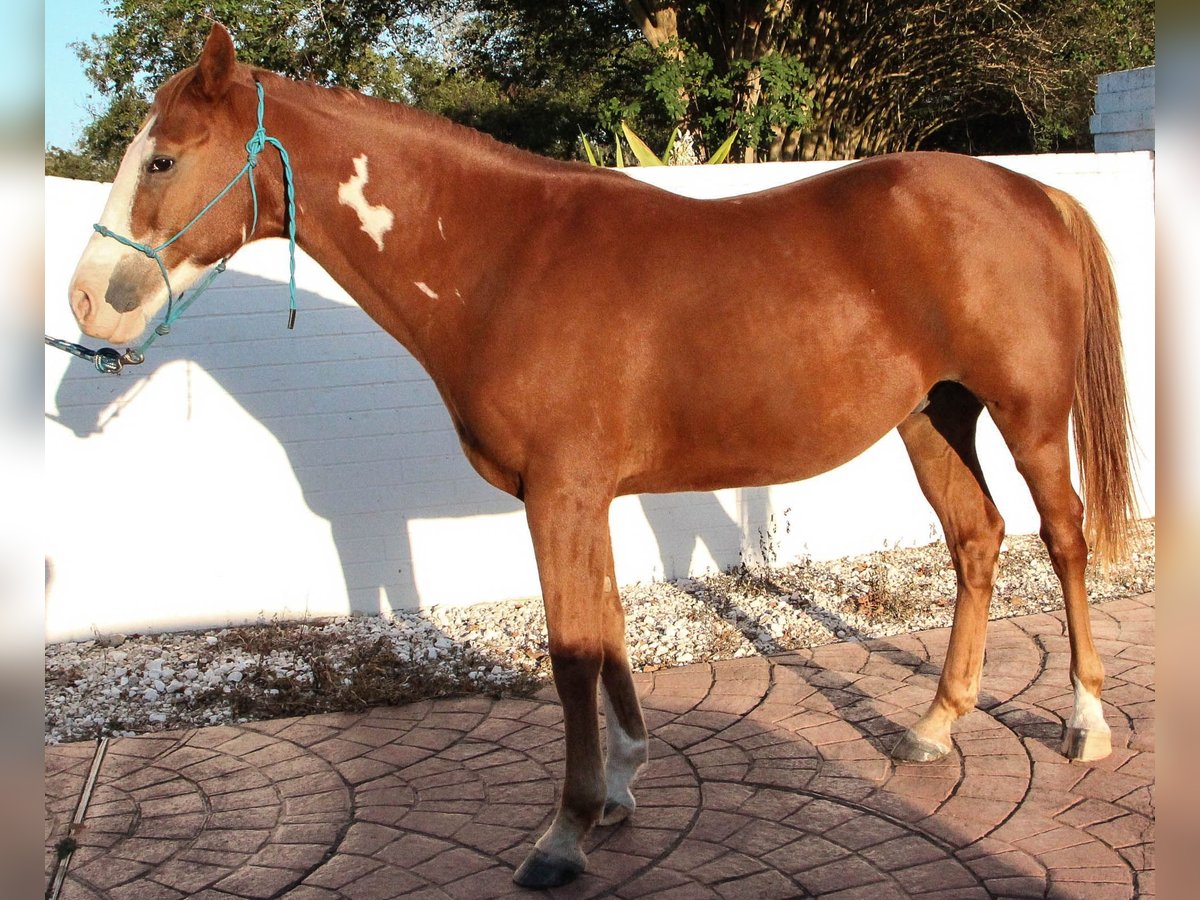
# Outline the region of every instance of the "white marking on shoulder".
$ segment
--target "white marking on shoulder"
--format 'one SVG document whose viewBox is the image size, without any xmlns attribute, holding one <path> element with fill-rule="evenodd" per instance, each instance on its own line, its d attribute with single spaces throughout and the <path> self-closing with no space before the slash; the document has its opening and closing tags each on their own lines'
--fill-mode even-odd
<svg viewBox="0 0 1200 900">
<path fill-rule="evenodd" d="M 431 299 L 435 300 L 439 299 L 439 294 L 431 288 L 424 282 L 413 282 L 414 286 L 418 288 L 421 292 Z"/>
<path fill-rule="evenodd" d="M 441 217 L 438 217 L 437 221 L 437 225 L 439 234 L 444 242 L 446 237 L 443 225 L 443 221 Z"/>
<path fill-rule="evenodd" d="M 368 181 L 368 158 L 365 153 L 353 159 L 355 174 L 338 186 L 338 199 L 340 204 L 348 206 L 357 214 L 361 224 L 361 230 L 374 240 L 381 252 L 384 246 L 383 237 L 394 226 L 394 213 L 385 205 L 372 205 L 365 199 L 364 188 Z"/>
</svg>

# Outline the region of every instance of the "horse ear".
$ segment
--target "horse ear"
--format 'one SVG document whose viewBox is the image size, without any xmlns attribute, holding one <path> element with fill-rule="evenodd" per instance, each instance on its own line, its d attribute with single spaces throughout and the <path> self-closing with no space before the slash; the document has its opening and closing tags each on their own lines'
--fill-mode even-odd
<svg viewBox="0 0 1200 900">
<path fill-rule="evenodd" d="M 236 61 L 235 49 L 231 37 L 226 29 L 218 23 L 214 23 L 198 61 L 199 81 L 202 94 L 210 100 L 219 100 L 225 95 L 232 82 Z"/>
</svg>

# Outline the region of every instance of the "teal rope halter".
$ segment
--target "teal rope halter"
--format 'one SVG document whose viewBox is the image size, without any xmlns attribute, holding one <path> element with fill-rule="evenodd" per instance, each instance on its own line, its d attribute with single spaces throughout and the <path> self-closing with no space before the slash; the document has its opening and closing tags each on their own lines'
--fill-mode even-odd
<svg viewBox="0 0 1200 900">
<path fill-rule="evenodd" d="M 169 333 L 171 326 L 210 285 L 214 278 L 226 269 L 228 256 L 221 259 L 191 291 L 175 295 L 170 283 L 167 268 L 159 254 L 188 231 L 207 213 L 244 177 L 248 180 L 253 206 L 253 220 L 249 235 L 253 235 L 257 228 L 259 207 L 254 171 L 258 164 L 260 154 L 269 143 L 278 151 L 283 168 L 285 200 L 287 205 L 287 233 L 289 241 L 289 309 L 288 328 L 293 329 L 297 310 L 295 272 L 296 226 L 294 181 L 289 157 L 286 150 L 277 138 L 267 135 L 264 126 L 264 88 L 257 80 L 257 127 L 246 144 L 247 162 L 226 186 L 172 237 L 155 247 L 116 233 L 101 224 L 94 224 L 93 229 L 102 236 L 110 238 L 143 254 L 156 262 L 167 289 L 167 311 L 162 321 L 137 349 L 127 349 L 122 356 L 110 347 L 94 351 L 79 345 L 46 336 L 45 343 L 92 361 L 100 372 L 110 374 L 119 372 L 123 364 L 139 364 L 143 362 L 145 352 L 159 336 Z"/>
</svg>

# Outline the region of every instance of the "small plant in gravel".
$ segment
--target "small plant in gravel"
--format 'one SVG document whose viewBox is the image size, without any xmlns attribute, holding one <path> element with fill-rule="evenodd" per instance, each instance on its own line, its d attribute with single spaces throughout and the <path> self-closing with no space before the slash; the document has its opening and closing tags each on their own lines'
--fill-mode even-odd
<svg viewBox="0 0 1200 900">
<path fill-rule="evenodd" d="M 891 589 L 889 582 L 889 567 L 881 556 L 866 564 L 862 579 L 865 589 L 863 593 L 847 602 L 848 607 L 869 623 L 896 622 L 901 621 L 917 612 L 914 593 Z"/>
<path fill-rule="evenodd" d="M 786 593 L 775 581 L 778 559 L 778 522 L 772 513 L 768 518 L 765 529 L 758 529 L 758 559 L 748 559 L 745 552 L 741 552 L 739 564 L 727 571 L 740 589 L 760 591 L 782 595 Z M 785 526 L 785 533 L 790 533 L 791 527 L 788 515 L 791 511 L 789 507 L 783 514 Z"/>
</svg>

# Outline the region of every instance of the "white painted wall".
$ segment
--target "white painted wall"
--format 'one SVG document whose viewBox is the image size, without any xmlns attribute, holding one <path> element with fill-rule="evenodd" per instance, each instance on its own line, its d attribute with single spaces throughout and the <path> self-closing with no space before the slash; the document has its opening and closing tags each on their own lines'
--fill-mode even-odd
<svg viewBox="0 0 1200 900">
<path fill-rule="evenodd" d="M 295 332 L 286 331 L 286 243 L 272 240 L 244 249 L 211 291 L 153 349 L 146 364 L 115 377 L 100 377 L 89 364 L 46 350 L 46 637 L 53 641 L 110 631 L 142 632 L 237 623 L 266 617 L 378 612 L 537 595 L 540 588 L 521 506 L 480 481 L 462 457 L 451 424 L 430 381 L 406 352 L 380 331 L 308 257 L 298 258 L 299 314 Z M 899 438 L 893 433 L 851 464 L 802 484 L 756 489 L 618 499 L 611 515 L 619 582 L 630 583 L 732 565 L 742 551 L 755 552 L 773 517 L 781 562 L 802 553 L 828 557 L 929 540 L 937 521 L 919 493 Z M 1003 158 L 1002 163 L 1071 192 L 1091 210 L 1113 252 L 1121 297 L 1130 389 L 1138 437 L 1143 513 L 1154 513 L 1154 258 L 1153 163 L 1150 153 Z M 65 300 L 67 282 L 108 190 L 106 185 L 46 179 L 46 332 L 73 340 L 78 335 Z M 837 163 L 796 163 L 629 171 L 680 193 L 709 197 L 755 190 L 814 174 Z M 985 470 L 1012 534 L 1037 530 L 1033 507 L 994 428 L 985 422 L 980 441 Z"/>
</svg>

